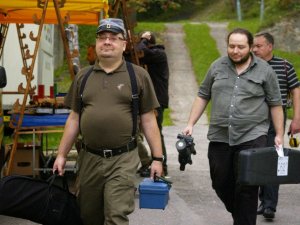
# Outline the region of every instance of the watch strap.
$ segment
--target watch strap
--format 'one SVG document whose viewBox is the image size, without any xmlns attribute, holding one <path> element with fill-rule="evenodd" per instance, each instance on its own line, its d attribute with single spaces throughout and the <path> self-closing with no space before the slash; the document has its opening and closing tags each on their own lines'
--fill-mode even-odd
<svg viewBox="0 0 300 225">
<path fill-rule="evenodd" d="M 162 157 L 152 157 L 153 162 L 154 161 L 158 161 L 163 162 L 164 158 Z"/>
</svg>

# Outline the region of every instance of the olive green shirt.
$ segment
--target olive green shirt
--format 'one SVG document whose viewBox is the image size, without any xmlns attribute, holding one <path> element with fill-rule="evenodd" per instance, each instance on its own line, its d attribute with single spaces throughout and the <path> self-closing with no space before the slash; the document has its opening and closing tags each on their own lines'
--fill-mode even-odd
<svg viewBox="0 0 300 225">
<path fill-rule="evenodd" d="M 204 80 L 199 89 L 198 96 L 207 100 L 211 100 L 211 112 L 209 129 L 207 137 L 211 141 L 228 143 L 232 146 L 256 139 L 258 136 L 267 135 L 270 121 L 269 107 L 274 106 L 282 105 L 281 96 L 276 74 L 270 66 L 264 61 L 251 54 L 252 60 L 248 68 L 242 74 L 238 75 L 234 65 L 227 56 L 222 57 L 214 62 L 211 66 Z"/>
<path fill-rule="evenodd" d="M 114 148 L 126 145 L 131 140 L 132 128 L 132 92 L 130 78 L 124 61 L 121 66 L 111 73 L 106 73 L 96 62 L 92 72 L 87 81 L 83 93 L 83 108 L 80 121 L 80 127 L 82 136 L 85 144 L 92 148 L 98 148 L 102 147 L 109 148 Z M 141 67 L 133 65 L 137 81 L 139 100 L 139 114 L 147 113 L 159 106 L 149 74 Z M 86 67 L 79 72 L 76 76 L 65 99 L 65 104 L 70 107 L 73 111 L 79 113 L 81 100 L 79 95 L 81 80 L 90 67 Z"/>
</svg>

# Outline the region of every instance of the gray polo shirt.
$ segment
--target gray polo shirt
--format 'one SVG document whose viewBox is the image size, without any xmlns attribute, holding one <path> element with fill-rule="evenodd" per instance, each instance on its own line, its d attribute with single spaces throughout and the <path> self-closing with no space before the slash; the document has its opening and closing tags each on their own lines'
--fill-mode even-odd
<svg viewBox="0 0 300 225">
<path fill-rule="evenodd" d="M 207 100 L 211 100 L 211 111 L 209 131 L 207 136 L 210 141 L 229 143 L 231 146 L 236 145 L 253 140 L 262 135 L 267 135 L 270 121 L 269 107 L 273 106 L 282 105 L 281 97 L 278 83 L 276 75 L 271 67 L 264 61 L 251 54 L 252 60 L 248 69 L 238 76 L 235 67 L 227 56 L 219 58 L 211 66 L 204 80 L 199 89 L 198 96 Z"/>
</svg>

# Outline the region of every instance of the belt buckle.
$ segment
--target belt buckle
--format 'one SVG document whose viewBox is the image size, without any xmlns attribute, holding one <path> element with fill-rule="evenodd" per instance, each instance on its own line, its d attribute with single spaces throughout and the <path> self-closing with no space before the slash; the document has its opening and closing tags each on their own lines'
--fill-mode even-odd
<svg viewBox="0 0 300 225">
<path fill-rule="evenodd" d="M 107 149 L 103 150 L 104 155 L 103 153 L 104 157 L 105 158 L 109 158 L 113 157 L 112 150 L 108 149 Z"/>
</svg>

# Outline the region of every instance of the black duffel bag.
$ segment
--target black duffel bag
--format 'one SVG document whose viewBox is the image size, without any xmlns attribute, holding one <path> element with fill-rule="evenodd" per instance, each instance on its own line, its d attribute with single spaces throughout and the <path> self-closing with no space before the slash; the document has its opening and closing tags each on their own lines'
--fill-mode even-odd
<svg viewBox="0 0 300 225">
<path fill-rule="evenodd" d="M 77 206 L 76 196 L 69 192 L 68 183 L 67 185 L 66 177 L 61 177 L 55 174 L 54 173 L 47 181 L 24 176 L 12 175 L 14 176 L 6 176 L 0 180 L 0 214 L 29 220 L 45 225 L 83 225 L 82 221 L 80 217 L 80 213 L 78 205 Z M 62 183 L 62 187 L 56 184 L 60 179 Z"/>
</svg>

